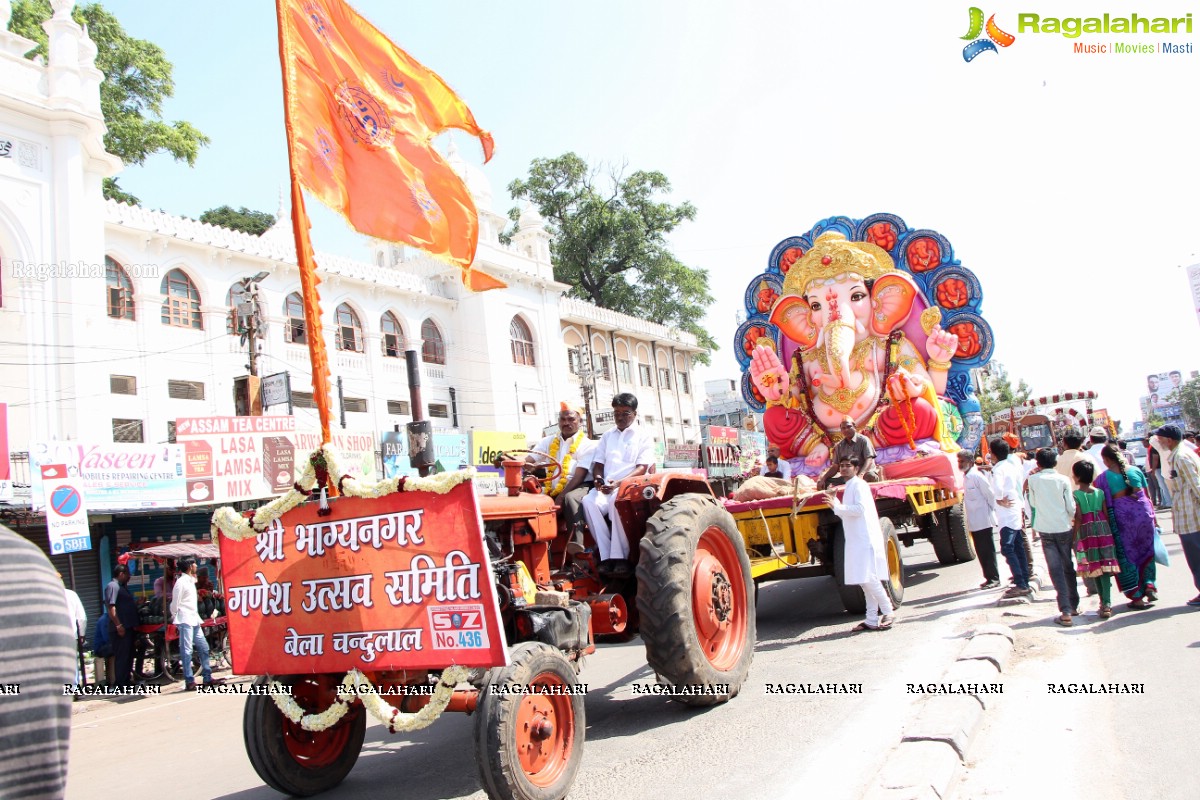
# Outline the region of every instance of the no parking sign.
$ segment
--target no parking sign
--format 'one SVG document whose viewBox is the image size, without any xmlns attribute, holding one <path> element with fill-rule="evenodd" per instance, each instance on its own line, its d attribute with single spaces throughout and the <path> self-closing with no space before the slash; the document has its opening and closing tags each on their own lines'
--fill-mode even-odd
<svg viewBox="0 0 1200 800">
<path fill-rule="evenodd" d="M 47 464 L 40 467 L 46 502 L 46 514 L 51 554 L 58 555 L 72 553 L 91 549 L 91 537 L 84 498 L 77 479 L 68 476 L 65 464 Z"/>
</svg>

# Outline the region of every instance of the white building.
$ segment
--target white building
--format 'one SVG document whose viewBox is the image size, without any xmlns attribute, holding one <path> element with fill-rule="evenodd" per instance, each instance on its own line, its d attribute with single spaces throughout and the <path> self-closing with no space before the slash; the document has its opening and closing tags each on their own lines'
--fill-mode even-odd
<svg viewBox="0 0 1200 800">
<path fill-rule="evenodd" d="M 95 47 L 69 16 L 71 0 L 56 0 L 48 66 L 23 59 L 33 43 L 0 32 L 0 147 L 9 151 L 0 161 L 0 363 L 5 364 L 0 399 L 9 405 L 9 449 L 26 450 L 30 442 L 62 440 L 168 442 L 177 417 L 233 414 L 233 378 L 247 373 L 248 350 L 231 331 L 231 288 L 242 279 L 265 272 L 258 295 L 267 326 L 258 357 L 259 375 L 289 371 L 301 425 L 315 427 L 308 348 L 288 209 L 280 204 L 278 225 L 260 238 L 101 198 L 101 180 L 121 169 L 117 159 L 103 151 Z M 462 288 L 459 270 L 409 248 L 379 243 L 370 263 L 318 254 L 323 331 L 329 353 L 336 424 L 340 378 L 347 430 L 379 432 L 413 419 L 403 351 L 411 347 L 422 353 L 421 388 L 425 414 L 437 428 L 522 431 L 533 439 L 556 420 L 559 400 L 581 400 L 581 382 L 571 348 L 589 340 L 596 366 L 592 404 L 598 414 L 608 409 L 613 393 L 630 390 L 639 397 L 643 420 L 663 443 L 698 440 L 699 409 L 692 383 L 693 358 L 700 349 L 692 335 L 563 297 L 569 286 L 553 280 L 549 236 L 537 211 L 526 210 L 510 246 L 499 242 L 506 218 L 493 211 L 490 184 L 451 149 L 448 158 L 468 184 L 480 210 L 480 240 L 476 264 L 510 284 L 508 289 L 475 294 Z M 10 3 L 0 0 L 0 18 Z"/>
</svg>

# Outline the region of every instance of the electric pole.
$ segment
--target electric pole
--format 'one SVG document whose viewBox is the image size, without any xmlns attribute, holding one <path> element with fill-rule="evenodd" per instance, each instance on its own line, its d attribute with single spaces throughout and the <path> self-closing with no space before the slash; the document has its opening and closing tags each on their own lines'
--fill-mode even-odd
<svg viewBox="0 0 1200 800">
<path fill-rule="evenodd" d="M 234 395 L 235 409 L 240 414 L 255 416 L 262 414 L 258 373 L 259 340 L 265 337 L 266 327 L 259 302 L 259 283 L 268 276 L 268 272 L 262 271 L 253 276 L 244 278 L 231 289 L 232 323 L 235 333 L 239 334 L 241 343 L 248 345 L 248 375 L 234 379 Z"/>
<path fill-rule="evenodd" d="M 593 381 L 594 373 L 589 347 L 586 343 L 582 343 L 573 348 L 576 354 L 577 372 L 580 382 L 581 393 L 584 401 L 586 421 L 586 429 L 588 438 L 594 438 L 593 422 L 590 402 L 594 391 L 594 385 Z"/>
</svg>

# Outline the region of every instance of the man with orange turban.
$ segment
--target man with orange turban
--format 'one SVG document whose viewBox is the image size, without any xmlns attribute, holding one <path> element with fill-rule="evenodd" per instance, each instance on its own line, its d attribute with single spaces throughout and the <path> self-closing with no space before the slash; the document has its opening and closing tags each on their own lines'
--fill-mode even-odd
<svg viewBox="0 0 1200 800">
<path fill-rule="evenodd" d="M 563 510 L 567 524 L 573 531 L 573 539 L 582 544 L 581 528 L 584 522 L 582 511 L 582 499 L 592 487 L 591 474 L 592 457 L 596 446 L 596 441 L 589 439 L 581 425 L 584 411 L 577 405 L 561 402 L 559 416 L 559 434 L 546 437 L 533 448 L 535 453 L 543 453 L 562 464 L 562 472 L 545 481 L 546 492 L 554 499 L 556 505 Z M 537 458 L 531 455 L 527 460 L 532 462 Z"/>
</svg>

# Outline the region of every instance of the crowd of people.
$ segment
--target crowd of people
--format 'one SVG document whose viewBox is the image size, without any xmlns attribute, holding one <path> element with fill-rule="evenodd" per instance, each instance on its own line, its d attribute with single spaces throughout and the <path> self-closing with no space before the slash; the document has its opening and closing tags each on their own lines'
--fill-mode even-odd
<svg viewBox="0 0 1200 800">
<path fill-rule="evenodd" d="M 1148 609 L 1158 600 L 1156 562 L 1166 558 L 1156 518 L 1156 506 L 1170 509 L 1196 589 L 1200 592 L 1200 457 L 1185 431 L 1174 425 L 1164 425 L 1146 440 L 1146 470 L 1133 463 L 1126 443 L 1112 439 L 1102 427 L 1093 428 L 1087 436 L 1073 427 L 1062 435 L 1062 448 L 1046 447 L 1031 453 L 1015 453 L 1002 437 L 988 441 L 986 460 L 964 451 L 958 455 L 964 478 L 964 509 L 984 577 L 983 591 L 1001 587 L 994 536 L 999 528 L 1000 550 L 1011 572 L 1011 584 L 1003 593 L 1006 598 L 1029 597 L 1034 569 L 1033 547 L 1040 544 L 1047 574 L 1055 589 L 1058 611 L 1055 623 L 1069 627 L 1080 613 L 1080 579 L 1088 595 L 1098 596 L 1098 615 L 1105 620 L 1113 615 L 1113 579 L 1131 611 Z M 1200 608 L 1200 594 L 1187 603 Z M 1152 493 L 1158 481 L 1160 492 Z"/>
</svg>

